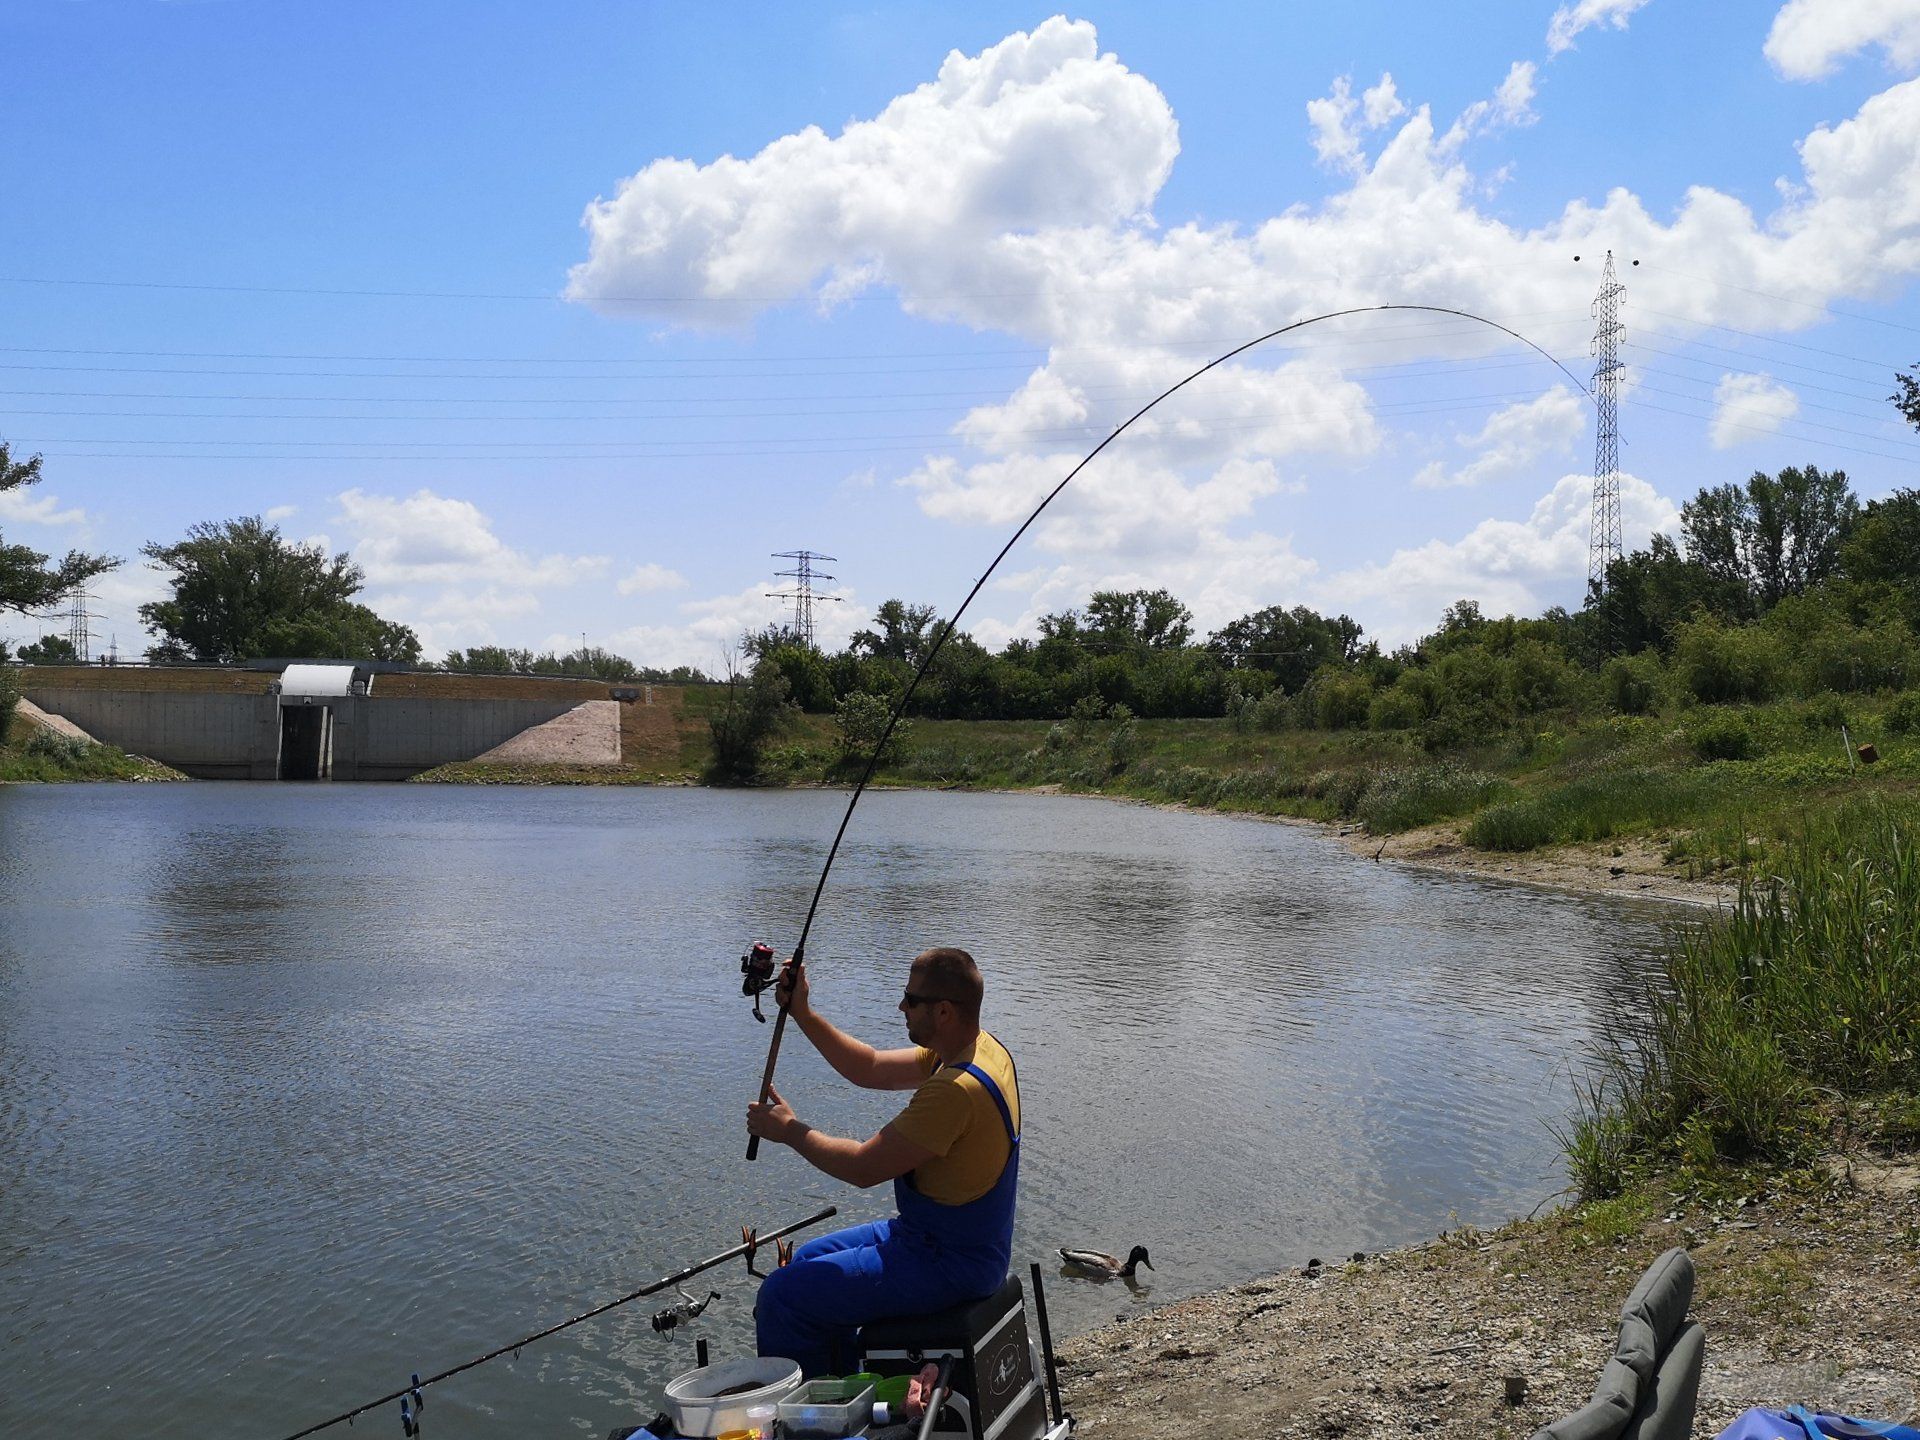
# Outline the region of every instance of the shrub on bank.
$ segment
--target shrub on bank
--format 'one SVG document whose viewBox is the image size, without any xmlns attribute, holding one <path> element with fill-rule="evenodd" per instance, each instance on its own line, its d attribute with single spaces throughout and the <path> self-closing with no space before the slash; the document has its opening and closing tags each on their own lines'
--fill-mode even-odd
<svg viewBox="0 0 1920 1440">
<path fill-rule="evenodd" d="M 1682 625 L 1677 632 L 1673 665 L 1680 684 L 1687 696 L 1702 703 L 1763 702 L 1774 698 L 1780 691 L 1786 666 L 1783 645 L 1774 635 L 1756 627 L 1732 627 L 1710 618 Z"/>
<path fill-rule="evenodd" d="M 17 668 L 0 661 L 0 743 L 5 743 L 10 734 L 20 693 Z"/>
<path fill-rule="evenodd" d="M 1734 907 L 1673 938 L 1645 1020 L 1621 1028 L 1596 1055 L 1575 1120 L 1562 1138 L 1579 1188 L 1589 1198 L 1616 1193 L 1629 1169 L 1647 1164 L 1789 1159 L 1819 1140 L 1815 1107 L 1833 1103 L 1895 1118 L 1895 1132 L 1920 1096 L 1920 811 L 1860 802 L 1809 826 L 1791 842 L 1774 877 L 1743 883 Z M 1882 1126 L 1883 1142 L 1902 1143 Z"/>
<path fill-rule="evenodd" d="M 1744 719 L 1736 715 L 1722 715 L 1708 714 L 1691 725 L 1687 732 L 1688 743 L 1695 755 L 1704 760 L 1747 760 L 1755 752 L 1753 735 Z"/>
<path fill-rule="evenodd" d="M 1920 690 L 1911 690 L 1897 697 L 1887 711 L 1885 719 L 1886 729 L 1895 734 L 1920 733 Z"/>
<path fill-rule="evenodd" d="M 1601 676 L 1602 690 L 1609 708 L 1616 714 L 1634 716 L 1650 714 L 1657 708 L 1665 673 L 1656 652 L 1648 651 L 1635 655 L 1617 657 L 1607 662 Z"/>
<path fill-rule="evenodd" d="M 1384 771 L 1376 775 L 1357 799 L 1355 814 L 1373 834 L 1387 834 L 1416 828 L 1471 811 L 1512 789 L 1510 782 L 1450 763 Z"/>
</svg>

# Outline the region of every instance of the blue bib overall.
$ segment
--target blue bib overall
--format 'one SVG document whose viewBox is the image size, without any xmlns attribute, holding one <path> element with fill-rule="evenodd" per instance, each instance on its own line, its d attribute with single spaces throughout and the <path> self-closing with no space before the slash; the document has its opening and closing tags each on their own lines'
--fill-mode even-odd
<svg viewBox="0 0 1920 1440">
<path fill-rule="evenodd" d="M 860 1326 L 885 1317 L 929 1313 L 992 1294 L 1005 1280 L 1010 1261 L 1021 1140 L 999 1086 L 975 1064 L 958 1067 L 975 1078 L 992 1098 L 1008 1133 L 1010 1149 L 999 1178 L 987 1193 L 962 1205 L 941 1204 L 922 1195 L 907 1175 L 894 1180 L 898 1217 L 839 1231 L 801 1245 L 790 1263 L 764 1280 L 756 1304 L 757 1346 L 761 1356 L 781 1356 L 797 1361 L 806 1377 L 843 1372 L 855 1361 L 854 1338 Z"/>
</svg>

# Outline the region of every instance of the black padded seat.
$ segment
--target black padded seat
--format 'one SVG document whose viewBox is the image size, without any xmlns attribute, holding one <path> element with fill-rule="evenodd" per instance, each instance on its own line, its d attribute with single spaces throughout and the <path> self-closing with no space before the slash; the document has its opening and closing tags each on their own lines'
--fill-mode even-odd
<svg viewBox="0 0 1920 1440">
<path fill-rule="evenodd" d="M 1023 1302 L 1023 1288 L 1018 1277 L 1010 1275 L 997 1291 L 984 1298 L 963 1302 L 944 1310 L 879 1319 L 868 1323 L 859 1333 L 862 1351 L 881 1349 L 920 1350 L 936 1348 L 958 1348 L 968 1337 L 981 1334 L 996 1320 Z"/>
</svg>

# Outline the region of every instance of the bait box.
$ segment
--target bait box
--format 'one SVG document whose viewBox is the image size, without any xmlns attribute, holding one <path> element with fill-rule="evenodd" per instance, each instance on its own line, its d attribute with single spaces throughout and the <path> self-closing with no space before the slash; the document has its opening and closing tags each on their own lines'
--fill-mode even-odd
<svg viewBox="0 0 1920 1440">
<path fill-rule="evenodd" d="M 777 1412 L 781 1433 L 792 1440 L 837 1440 L 863 1434 L 871 1422 L 874 1392 L 872 1383 L 822 1378 L 804 1382 L 779 1402 Z"/>
<path fill-rule="evenodd" d="M 752 1357 L 732 1360 L 689 1371 L 669 1382 L 665 1394 L 676 1431 L 682 1436 L 709 1437 L 753 1426 L 748 1412 L 778 1403 L 801 1383 L 799 1365 L 788 1359 L 773 1357 Z"/>
</svg>

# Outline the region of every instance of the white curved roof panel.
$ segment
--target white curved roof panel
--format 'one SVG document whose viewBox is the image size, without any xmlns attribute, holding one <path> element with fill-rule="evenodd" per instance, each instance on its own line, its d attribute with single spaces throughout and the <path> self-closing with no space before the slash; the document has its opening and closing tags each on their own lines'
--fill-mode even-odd
<svg viewBox="0 0 1920 1440">
<path fill-rule="evenodd" d="M 281 678 L 281 698 L 348 696 L 355 671 L 354 665 L 293 664 L 286 667 Z"/>
</svg>

